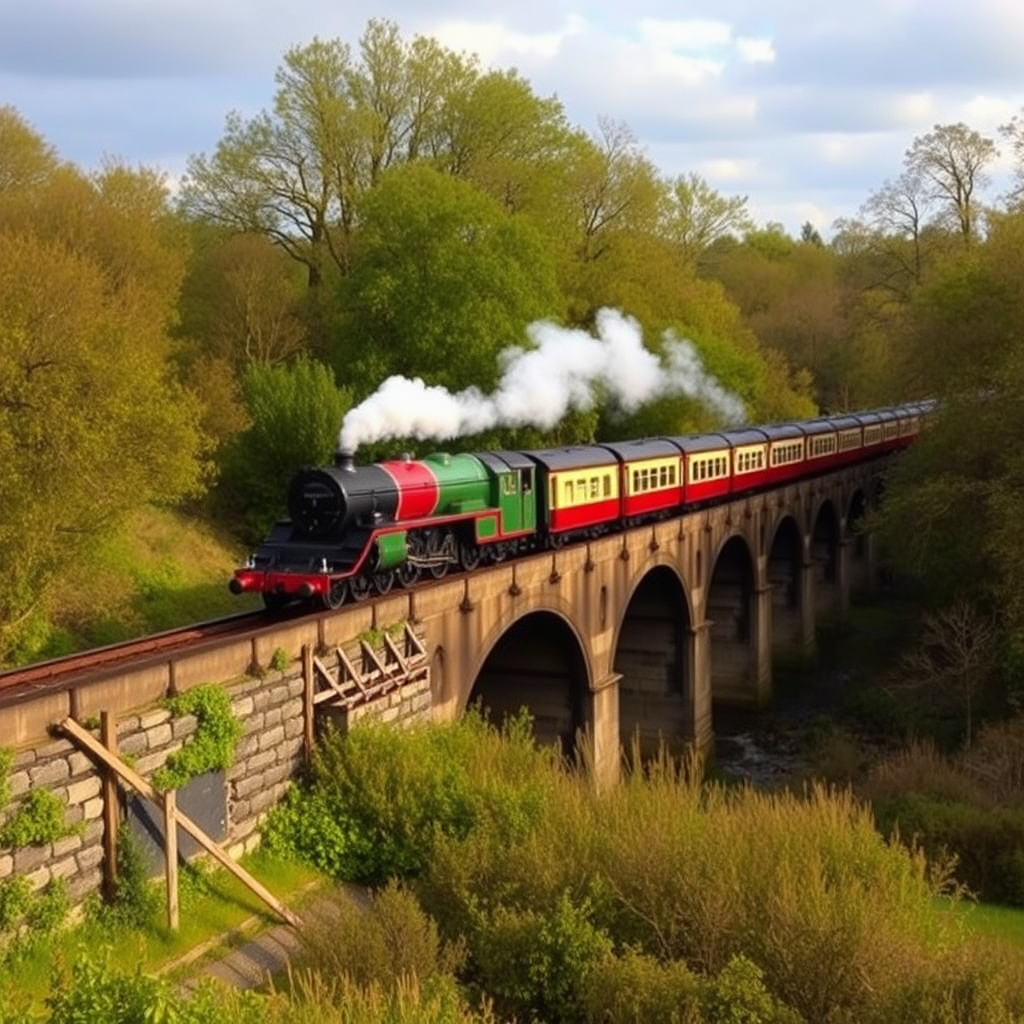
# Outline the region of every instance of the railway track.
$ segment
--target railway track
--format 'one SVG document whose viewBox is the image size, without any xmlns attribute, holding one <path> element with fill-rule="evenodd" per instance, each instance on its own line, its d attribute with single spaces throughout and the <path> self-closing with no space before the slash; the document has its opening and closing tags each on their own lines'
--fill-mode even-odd
<svg viewBox="0 0 1024 1024">
<path fill-rule="evenodd" d="M 257 636 L 303 619 L 318 619 L 333 614 L 322 609 L 297 605 L 272 612 L 261 609 L 194 624 L 5 671 L 0 672 L 0 707 L 57 693 L 112 674 L 119 668 L 136 670 L 150 665 L 174 660 L 177 655 Z M 465 573 L 451 573 L 444 580 L 427 582 L 418 589 L 427 589 L 462 577 Z M 384 598 L 372 598 L 365 603 L 371 605 Z"/>
<path fill-rule="evenodd" d="M 259 610 L 194 624 L 5 671 L 0 673 L 0 705 L 16 702 L 64 689 L 121 666 L 136 666 L 150 660 L 162 660 L 193 646 L 245 636 L 262 627 L 270 628 L 275 624 L 299 616 L 275 615 Z"/>
</svg>

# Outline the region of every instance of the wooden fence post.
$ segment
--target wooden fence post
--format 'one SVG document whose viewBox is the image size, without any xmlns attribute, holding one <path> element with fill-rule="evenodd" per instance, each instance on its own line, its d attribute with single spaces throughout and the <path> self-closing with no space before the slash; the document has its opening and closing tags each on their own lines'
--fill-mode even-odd
<svg viewBox="0 0 1024 1024">
<path fill-rule="evenodd" d="M 304 687 L 303 704 L 303 716 L 304 758 L 307 765 L 311 762 L 315 740 L 315 705 L 314 698 L 315 688 L 313 652 L 311 646 L 307 644 L 302 647 L 302 666 Z"/>
<path fill-rule="evenodd" d="M 108 901 L 114 898 L 117 880 L 117 850 L 118 832 L 120 825 L 120 811 L 117 774 L 110 768 L 105 766 L 102 770 L 102 779 L 104 835 L 103 841 L 104 855 L 103 869 L 105 894 Z M 109 711 L 103 710 L 101 714 L 101 741 L 112 756 L 117 756 L 117 739 L 116 720 Z"/>
<path fill-rule="evenodd" d="M 170 788 L 163 795 L 165 846 L 165 865 L 167 912 L 168 927 L 172 931 L 177 931 L 179 926 L 178 858 L 176 799 L 176 791 Z"/>
</svg>

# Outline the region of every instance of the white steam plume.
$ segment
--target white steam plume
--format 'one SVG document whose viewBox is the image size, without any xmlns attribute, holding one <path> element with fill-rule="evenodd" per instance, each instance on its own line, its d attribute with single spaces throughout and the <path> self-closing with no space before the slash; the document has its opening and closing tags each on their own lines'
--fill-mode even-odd
<svg viewBox="0 0 1024 1024">
<path fill-rule="evenodd" d="M 339 448 L 354 452 L 360 445 L 393 437 L 414 437 L 418 439 L 447 439 L 499 426 L 552 428 L 570 409 L 589 409 L 595 400 L 594 389 L 598 384 L 610 400 L 629 413 L 655 398 L 671 395 L 686 395 L 710 407 L 731 425 L 741 422 L 745 413 L 742 402 L 706 373 L 694 345 L 667 332 L 663 338 L 665 362 L 644 347 L 639 323 L 614 309 L 598 311 L 596 337 L 577 329 L 564 329 L 544 320 L 530 324 L 526 331 L 535 347 L 527 350 L 513 345 L 500 354 L 503 370 L 497 389 L 490 396 L 473 387 L 454 394 L 441 387 L 400 376 L 388 377 L 377 391 L 345 415 L 339 439 Z"/>
</svg>

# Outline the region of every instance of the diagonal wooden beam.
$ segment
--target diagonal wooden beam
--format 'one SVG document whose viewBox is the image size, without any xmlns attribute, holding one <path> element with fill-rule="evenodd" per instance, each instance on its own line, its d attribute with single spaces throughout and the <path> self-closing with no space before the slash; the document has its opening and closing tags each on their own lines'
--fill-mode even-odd
<svg viewBox="0 0 1024 1024">
<path fill-rule="evenodd" d="M 214 840 L 186 815 L 177 808 L 173 808 L 173 816 L 179 825 L 223 866 L 240 880 L 286 922 L 296 928 L 302 927 L 302 919 L 280 901 L 256 879 L 235 862 Z M 152 785 L 118 757 L 112 754 L 86 730 L 81 727 L 74 719 L 69 717 L 60 722 L 60 728 L 103 764 L 115 772 L 129 785 L 143 796 L 159 806 L 164 806 L 163 796 Z"/>
</svg>

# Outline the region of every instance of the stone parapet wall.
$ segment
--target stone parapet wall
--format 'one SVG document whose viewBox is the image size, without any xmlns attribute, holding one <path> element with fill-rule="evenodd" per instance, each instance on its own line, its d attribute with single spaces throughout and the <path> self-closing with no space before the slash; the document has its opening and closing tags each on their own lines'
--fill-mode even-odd
<svg viewBox="0 0 1024 1024">
<path fill-rule="evenodd" d="M 300 658 L 281 671 L 269 671 L 261 678 L 245 678 L 223 683 L 231 696 L 233 714 L 244 726 L 233 764 L 224 776 L 227 813 L 225 847 L 234 859 L 258 846 L 260 823 L 281 797 L 304 762 L 304 683 Z M 66 879 L 72 903 L 78 903 L 101 887 L 104 853 L 103 776 L 91 757 L 65 738 L 52 740 L 16 751 L 9 781 L 12 800 L 6 811 L 11 814 L 30 789 L 45 788 L 65 804 L 65 822 L 82 827 L 82 832 L 45 845 L 0 851 L 0 881 L 15 874 L 26 877 L 34 889 L 40 889 L 53 879 Z M 142 776 L 149 779 L 195 731 L 198 723 L 192 714 L 175 718 L 165 708 L 150 706 L 117 719 L 117 753 Z M 344 710 L 322 705 L 317 709 L 318 720 L 330 721 L 344 730 L 361 720 L 379 720 L 400 726 L 431 720 L 431 696 L 429 675 Z"/>
</svg>

